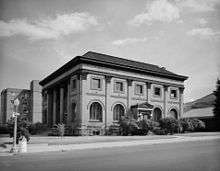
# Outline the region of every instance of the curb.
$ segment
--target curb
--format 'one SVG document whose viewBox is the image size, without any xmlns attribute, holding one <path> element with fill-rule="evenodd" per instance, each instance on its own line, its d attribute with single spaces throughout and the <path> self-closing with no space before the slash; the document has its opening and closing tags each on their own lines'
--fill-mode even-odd
<svg viewBox="0 0 220 171">
<path fill-rule="evenodd" d="M 163 144 L 176 143 L 185 142 L 202 141 L 218 139 L 220 139 L 220 136 L 216 136 L 196 137 L 191 137 L 176 136 L 176 137 L 171 139 L 143 140 L 124 141 L 122 142 L 100 142 L 90 143 L 78 144 L 58 145 L 48 145 L 47 143 L 41 144 L 29 144 L 27 147 L 27 152 L 25 153 L 18 153 L 15 155 L 24 154 L 30 154 L 44 152 L 57 152 L 61 151 L 61 152 L 65 151 L 76 150 L 97 149 L 107 148 L 120 147 L 125 147 L 143 145 L 150 145 Z M 0 156 L 12 156 L 16 154 L 11 153 L 4 151 L 6 152 L 1 153 L 0 151 Z"/>
</svg>

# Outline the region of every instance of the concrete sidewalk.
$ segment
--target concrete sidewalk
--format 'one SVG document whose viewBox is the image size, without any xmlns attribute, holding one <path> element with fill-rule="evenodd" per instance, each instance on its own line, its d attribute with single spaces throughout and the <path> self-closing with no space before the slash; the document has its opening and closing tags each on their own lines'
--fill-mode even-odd
<svg viewBox="0 0 220 171">
<path fill-rule="evenodd" d="M 199 141 L 212 140 L 216 139 L 220 139 L 220 134 L 204 134 L 193 134 L 195 135 L 191 136 L 188 134 L 184 135 L 184 134 L 179 135 L 171 136 L 172 135 L 164 136 L 138 136 L 116 137 L 112 136 L 108 137 L 76 137 L 68 138 L 64 139 L 63 144 L 62 144 L 60 140 L 58 145 L 58 143 L 50 144 L 52 143 L 44 143 L 41 141 L 39 141 L 43 143 L 33 143 L 27 145 L 27 152 L 26 154 L 43 152 L 62 151 L 74 150 L 95 149 L 101 148 L 122 147 L 132 146 L 143 145 L 151 145 L 156 144 L 173 143 Z M 0 151 L 0 156 L 14 155 L 11 153 L 9 153 L 11 146 L 12 145 L 8 145 L 5 149 Z M 78 141 L 70 143 L 68 141 L 72 139 L 78 140 Z M 49 138 L 43 137 L 41 137 L 41 140 L 43 139 L 47 139 Z M 55 137 L 51 138 L 54 139 Z M 110 141 L 113 140 L 115 141 Z"/>
</svg>

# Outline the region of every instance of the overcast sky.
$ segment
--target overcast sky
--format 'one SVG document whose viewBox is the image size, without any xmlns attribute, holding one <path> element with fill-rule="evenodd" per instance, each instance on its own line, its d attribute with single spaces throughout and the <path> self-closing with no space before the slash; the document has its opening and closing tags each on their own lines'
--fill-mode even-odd
<svg viewBox="0 0 220 171">
<path fill-rule="evenodd" d="M 189 79 L 185 83 L 185 102 L 191 101 L 211 93 L 215 88 L 217 78 L 220 77 L 220 0 L 120 0 L 47 0 L 0 0 L 0 91 L 4 88 L 29 88 L 29 84 L 31 80 L 41 80 L 77 55 L 81 55 L 89 51 L 94 51 L 120 57 L 154 64 L 165 67 L 169 70 L 178 74 L 189 76 Z"/>
</svg>

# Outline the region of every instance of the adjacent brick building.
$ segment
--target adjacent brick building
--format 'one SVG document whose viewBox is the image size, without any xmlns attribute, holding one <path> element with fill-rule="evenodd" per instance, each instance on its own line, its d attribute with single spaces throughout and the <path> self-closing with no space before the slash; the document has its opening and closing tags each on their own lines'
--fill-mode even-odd
<svg viewBox="0 0 220 171">
<path fill-rule="evenodd" d="M 70 61 L 40 82 L 43 88 L 43 122 L 47 123 L 51 126 L 57 123 L 64 123 L 73 128 L 75 134 L 86 135 L 99 131 L 101 133 L 110 125 L 118 122 L 121 116 L 131 114 L 137 118 L 153 118 L 155 121 L 163 117 L 171 116 L 179 119 L 183 113 L 183 98 L 184 82 L 187 78 L 186 76 L 178 75 L 166 70 L 165 68 L 150 64 L 133 61 L 111 56 L 94 52 L 88 52 L 85 54 L 74 58 Z"/>
<path fill-rule="evenodd" d="M 41 86 L 39 85 L 39 81 L 35 80 L 32 80 L 30 86 L 30 90 L 26 89 L 7 88 L 1 91 L 1 107 L 0 124 L 6 124 L 7 122 L 11 117 L 14 110 L 14 106 L 12 103 L 13 100 L 17 98 L 19 99 L 20 103 L 18 107 L 18 112 L 22 115 L 28 118 L 31 122 L 35 123 L 38 122 L 42 122 L 42 99 Z"/>
</svg>

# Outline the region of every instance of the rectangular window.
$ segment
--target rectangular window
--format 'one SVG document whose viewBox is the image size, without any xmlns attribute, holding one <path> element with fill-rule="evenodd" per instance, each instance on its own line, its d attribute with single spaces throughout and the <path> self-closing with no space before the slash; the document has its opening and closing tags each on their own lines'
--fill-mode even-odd
<svg viewBox="0 0 220 171">
<path fill-rule="evenodd" d="M 115 84 L 115 92 L 123 92 L 124 91 L 123 82 L 119 81 L 116 81 Z"/>
<path fill-rule="evenodd" d="M 154 95 L 159 96 L 161 96 L 161 88 L 159 87 L 154 87 Z"/>
<path fill-rule="evenodd" d="M 170 98 L 177 98 L 177 90 L 171 90 L 170 93 Z"/>
<path fill-rule="evenodd" d="M 135 88 L 135 89 L 136 94 L 140 94 L 138 95 L 143 94 L 143 85 L 137 84 Z"/>
<path fill-rule="evenodd" d="M 75 90 L 76 88 L 76 79 L 73 79 L 72 82 L 72 90 Z"/>
<path fill-rule="evenodd" d="M 93 89 L 98 90 L 96 89 L 101 89 L 101 79 L 99 78 L 92 78 L 91 81 L 91 89 Z"/>
</svg>

